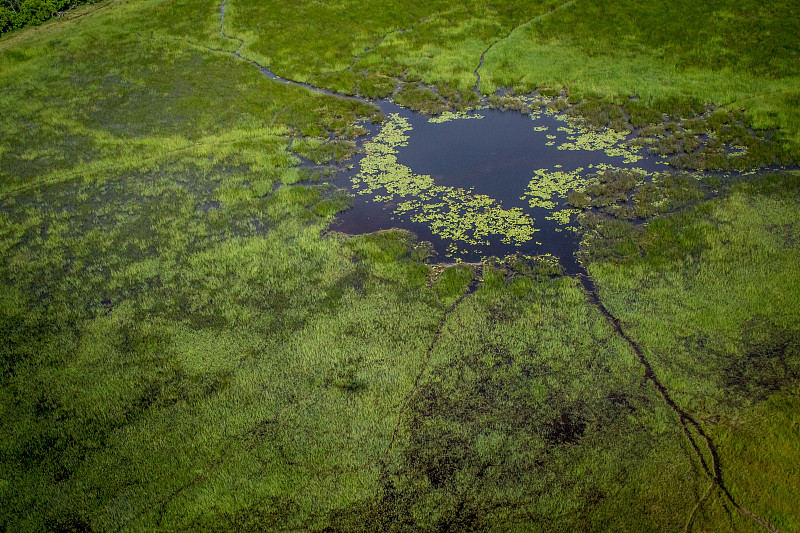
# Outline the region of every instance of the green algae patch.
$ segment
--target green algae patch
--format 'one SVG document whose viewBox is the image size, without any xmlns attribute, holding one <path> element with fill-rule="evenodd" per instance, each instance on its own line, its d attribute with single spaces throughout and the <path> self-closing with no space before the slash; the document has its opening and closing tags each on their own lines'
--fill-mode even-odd
<svg viewBox="0 0 800 533">
<path fill-rule="evenodd" d="M 648 191 L 655 187 L 651 184 L 646 184 L 645 180 L 657 180 L 658 176 L 638 168 L 619 169 L 605 165 L 595 165 L 592 170 L 598 171 L 588 175 L 581 166 L 571 171 L 542 169 L 536 170 L 521 199 L 527 200 L 532 208 L 541 208 L 551 211 L 544 219 L 554 221 L 572 231 L 577 231 L 577 226 L 573 224 L 576 215 L 589 208 L 611 208 L 604 210 L 620 216 L 618 204 L 628 202 L 631 191 L 637 186 L 636 205 L 645 201 L 637 191 L 641 190 Z M 628 215 L 621 218 L 639 218 L 637 209 L 630 206 Z"/>
<path fill-rule="evenodd" d="M 487 185 L 477 178 L 465 187 L 459 173 L 472 171 L 466 166 L 457 172 L 449 186 L 437 183 L 431 175 L 418 172 L 398 160 L 398 153 L 403 146 L 412 152 L 417 148 L 411 143 L 412 119 L 396 114 L 390 116 L 372 140 L 364 144 L 365 155 L 357 176 L 352 179 L 353 190 L 359 194 L 370 195 L 374 201 L 386 203 L 394 218 L 425 225 L 434 236 L 450 241 L 447 255 L 472 253 L 475 247 L 502 243 L 517 246 L 530 242 L 537 228 L 534 220 L 555 222 L 554 232 L 577 231 L 576 216 L 585 208 L 612 206 L 629 201 L 625 194 L 607 195 L 592 193 L 590 197 L 573 195 L 577 204 L 566 201 L 571 192 L 581 193 L 607 171 L 626 171 L 637 187 L 650 179 L 656 173 L 630 167 L 646 157 L 638 153 L 643 147 L 629 145 L 630 132 L 620 132 L 604 126 L 593 129 L 578 117 L 560 112 L 552 98 L 539 94 L 493 97 L 487 106 L 467 112 L 448 111 L 426 120 L 430 124 L 481 119 L 494 120 L 494 109 L 522 114 L 530 126 L 514 131 L 532 141 L 521 150 L 539 150 L 545 147 L 544 155 L 529 159 L 530 169 L 524 169 L 522 178 L 506 176 L 503 181 L 514 190 L 509 197 L 496 190 L 479 195 L 480 188 Z M 516 202 L 518 198 L 527 202 L 525 207 L 504 208 L 502 203 Z M 486 128 L 484 135 L 492 135 L 500 130 Z M 500 166 L 493 172 L 503 178 L 504 170 Z M 551 167 L 536 168 L 549 159 Z M 472 136 L 479 136 L 482 130 L 473 129 Z M 430 173 L 439 177 L 441 169 Z M 653 166 L 652 160 L 642 164 Z"/>
<path fill-rule="evenodd" d="M 549 147 L 557 144 L 557 150 L 570 151 L 600 151 L 611 157 L 624 157 L 623 164 L 631 164 L 641 160 L 643 156 L 638 153 L 642 147 L 637 145 L 626 143 L 628 131 L 619 131 L 605 126 L 593 127 L 580 116 L 560 113 L 557 107 L 551 106 L 555 101 L 550 100 L 548 104 L 544 107 L 542 97 L 533 98 L 517 97 L 515 98 L 527 105 L 531 117 L 534 121 L 543 114 L 551 115 L 555 119 L 565 124 L 557 128 L 558 131 L 566 134 L 566 141 L 558 143 L 555 135 L 547 135 Z M 545 126 L 536 126 L 537 131 L 548 131 Z"/>
<path fill-rule="evenodd" d="M 581 188 L 586 182 L 586 178 L 582 177 L 581 173 L 584 169 L 579 167 L 577 170 L 567 172 L 559 170 L 550 173 L 547 169 L 540 169 L 535 171 L 533 177 L 521 199 L 528 199 L 531 207 L 538 207 L 552 210 L 556 207 L 555 198 L 566 198 L 567 193 L 570 189 Z"/>
<path fill-rule="evenodd" d="M 443 123 L 452 121 L 457 120 L 476 119 L 480 119 L 484 118 L 484 115 L 478 114 L 472 114 L 462 111 L 457 112 L 449 111 L 445 111 L 439 115 L 429 118 L 427 122 L 434 123 Z"/>
<path fill-rule="evenodd" d="M 518 208 L 503 209 L 497 201 L 486 195 L 473 194 L 472 190 L 447 187 L 436 187 L 436 196 L 429 201 L 415 200 L 400 203 L 395 211 L 399 214 L 409 213 L 412 221 L 428 224 L 433 233 L 447 239 L 472 245 L 488 244 L 491 237 L 495 235 L 501 236 L 501 241 L 505 244 L 521 244 L 530 240 L 536 230 L 533 226 L 533 220 Z M 455 242 L 448 250 L 455 252 L 458 246 Z"/>
</svg>

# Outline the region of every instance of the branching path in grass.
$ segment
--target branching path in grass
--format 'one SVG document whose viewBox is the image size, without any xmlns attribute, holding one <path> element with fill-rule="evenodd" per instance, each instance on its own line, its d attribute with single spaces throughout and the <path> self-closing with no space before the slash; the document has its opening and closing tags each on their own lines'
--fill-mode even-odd
<svg viewBox="0 0 800 533">
<path fill-rule="evenodd" d="M 355 66 L 362 57 L 372 51 L 378 48 L 392 35 L 397 34 L 401 34 L 405 32 L 412 31 L 419 25 L 429 20 L 430 17 L 425 17 L 417 22 L 416 24 L 407 28 L 396 28 L 384 34 L 374 45 L 365 47 L 359 54 L 353 56 L 353 60 L 350 65 L 346 70 L 352 72 Z M 355 92 L 358 94 L 357 87 Z"/>
<path fill-rule="evenodd" d="M 645 371 L 644 377 L 651 382 L 662 397 L 669 408 L 678 416 L 685 433 L 704 469 L 712 480 L 712 484 L 718 486 L 725 497 L 740 513 L 752 519 L 770 531 L 778 533 L 778 529 L 762 518 L 754 514 L 737 503 L 723 482 L 723 475 L 718 452 L 714 443 L 698 422 L 689 414 L 678 406 L 653 371 L 652 367 L 637 343 L 624 332 L 618 319 L 608 311 L 600 299 L 595 282 L 586 274 L 580 274 L 578 278 L 587 297 L 588 302 L 594 306 L 602 313 L 613 328 L 630 346 L 636 354 Z M 705 443 L 712 460 L 711 471 L 697 444 L 691 435 L 691 429 L 695 430 Z M 696 509 L 694 508 L 687 524 L 687 530 L 691 525 Z"/>
<path fill-rule="evenodd" d="M 483 96 L 479 89 L 480 81 L 480 76 L 479 71 L 484 66 L 485 56 L 495 45 L 511 36 L 514 31 L 520 27 L 530 24 L 549 16 L 558 11 L 568 7 L 576 2 L 576 0 L 567 0 L 567 1 L 555 7 L 548 12 L 534 17 L 518 25 L 512 27 L 505 36 L 493 42 L 481 53 L 479 65 L 476 68 L 474 72 L 476 78 L 476 82 L 474 92 L 480 96 Z"/>
<path fill-rule="evenodd" d="M 385 453 L 389 453 L 393 447 L 402 421 L 402 417 L 411 400 L 418 388 L 419 384 L 429 365 L 434 348 L 441 336 L 448 317 L 466 297 L 474 293 L 478 288 L 481 278 L 477 275 L 467 287 L 463 294 L 450 305 L 443 314 L 436 331 L 428 347 L 424 362 L 410 390 L 401 403 L 397 417 L 397 422 L 393 431 L 391 439 Z"/>
<path fill-rule="evenodd" d="M 369 103 L 366 99 L 325 89 L 317 86 L 283 77 L 278 75 L 268 68 L 251 59 L 242 56 L 239 51 L 244 45 L 244 41 L 240 38 L 227 35 L 224 30 L 224 19 L 226 11 L 227 0 L 224 0 L 220 5 L 220 34 L 224 39 L 240 43 L 233 52 L 206 47 L 210 50 L 223 53 L 229 53 L 238 59 L 245 61 L 258 68 L 263 75 L 272 80 L 287 84 L 301 87 L 329 96 L 362 102 Z"/>
<path fill-rule="evenodd" d="M 220 5 L 220 16 L 219 20 L 220 26 L 219 32 L 224 39 L 238 42 L 239 44 L 233 53 L 238 53 L 238 52 L 244 44 L 243 40 L 235 37 L 231 37 L 227 35 L 224 31 L 224 23 L 225 11 L 227 3 L 227 0 L 223 0 L 223 1 Z"/>
</svg>

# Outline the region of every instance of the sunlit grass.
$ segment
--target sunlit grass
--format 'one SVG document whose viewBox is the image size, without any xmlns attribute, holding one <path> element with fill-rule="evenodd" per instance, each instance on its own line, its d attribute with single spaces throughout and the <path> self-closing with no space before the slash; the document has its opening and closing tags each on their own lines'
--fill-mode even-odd
<svg viewBox="0 0 800 533">
<path fill-rule="evenodd" d="M 723 457 L 742 499 L 750 504 L 750 511 L 773 518 L 790 530 L 797 526 L 797 517 L 784 506 L 788 496 L 782 458 L 766 450 L 777 446 L 790 456 L 798 451 L 791 446 L 792 422 L 771 423 L 791 415 L 792 394 L 800 374 L 800 351 L 797 343 L 800 291 L 797 194 L 798 174 L 776 174 L 734 187 L 730 197 L 705 204 L 693 211 L 654 221 L 643 231 L 630 233 L 628 237 L 636 245 L 614 261 L 602 260 L 590 263 L 589 269 L 601 287 L 601 297 L 635 340 L 644 347 L 654 370 L 679 405 L 691 412 L 713 433 L 723 438 Z M 778 472 L 779 490 L 767 489 L 761 471 Z M 772 433 L 773 437 L 752 436 L 758 426 Z"/>
<path fill-rule="evenodd" d="M 797 104 L 797 33 L 787 32 L 779 37 L 763 39 L 764 32 L 785 27 L 792 18 L 779 3 L 764 7 L 752 2 L 732 0 L 721 4 L 678 4 L 655 11 L 634 2 L 619 2 L 607 7 L 580 1 L 550 17 L 545 17 L 519 28 L 508 38 L 493 47 L 487 57 L 481 80 L 483 92 L 492 92 L 498 87 L 520 85 L 528 89 L 552 85 L 565 86 L 579 99 L 591 94 L 635 96 L 648 103 L 674 98 L 697 98 L 701 101 L 736 109 L 744 108 L 753 125 L 760 128 L 779 128 L 796 157 L 800 140 L 800 117 Z M 694 11 L 693 15 L 670 16 L 670 9 Z M 592 30 L 587 32 L 587 21 L 592 21 Z"/>
<path fill-rule="evenodd" d="M 226 3 L 225 38 L 220 33 L 220 2 L 134 0 L 84 6 L 63 19 L 0 38 L 0 417 L 0 528 L 11 531 L 444 530 L 681 530 L 696 507 L 694 523 L 709 530 L 748 529 L 755 523 L 733 512 L 717 489 L 701 502 L 709 482 L 674 413 L 647 381 L 632 349 L 553 258 L 512 257 L 483 265 L 427 266 L 430 248 L 403 230 L 351 237 L 324 235 L 333 217 L 352 201 L 321 168 L 301 168 L 300 157 L 322 164 L 352 155 L 359 120 L 374 116 L 375 107 L 268 80 L 233 50 L 288 77 L 374 98 L 396 92 L 398 100 L 470 105 L 480 56 L 493 43 L 481 72 L 482 89 L 542 87 L 562 108 L 588 95 L 617 105 L 587 104 L 584 117 L 614 126 L 621 104 L 639 126 L 659 120 L 661 112 L 689 118 L 707 100 L 745 110 L 753 125 L 778 126 L 789 141 L 797 133 L 792 27 L 784 47 L 774 51 L 725 41 L 738 58 L 725 73 L 713 61 L 728 57 L 718 42 L 708 49 L 689 36 L 656 34 L 677 65 L 629 24 L 627 41 L 608 29 L 609 18 L 593 17 L 613 42 L 584 42 L 585 30 L 568 24 L 592 6 L 574 1 L 550 17 L 555 2 L 385 4 L 345 2 L 303 4 Z M 717 442 L 727 485 L 738 502 L 787 531 L 798 528 L 792 482 L 795 471 L 798 287 L 796 174 L 784 174 L 736 187 L 707 204 L 675 179 L 632 193 L 652 221 L 639 227 L 618 219 L 592 221 L 586 263 L 605 303 L 640 346 L 679 405 L 693 413 Z M 739 122 L 717 113 L 692 125 L 735 137 Z M 583 203 L 610 195 L 625 184 L 598 181 Z M 631 5 L 608 6 L 611 20 Z M 725 32 L 726 17 L 717 18 L 713 32 Z"/>
</svg>

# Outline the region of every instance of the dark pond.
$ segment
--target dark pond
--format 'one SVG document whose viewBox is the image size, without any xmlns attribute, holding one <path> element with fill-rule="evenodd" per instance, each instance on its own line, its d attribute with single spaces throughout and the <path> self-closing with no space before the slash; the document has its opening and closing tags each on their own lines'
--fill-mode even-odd
<svg viewBox="0 0 800 533">
<path fill-rule="evenodd" d="M 466 114 L 483 118 L 462 118 L 440 123 L 430 122 L 429 118 L 385 101 L 380 103 L 382 111 L 388 116 L 395 113 L 407 120 L 410 128 L 406 145 L 397 147 L 396 160 L 417 174 L 429 175 L 437 185 L 463 189 L 489 196 L 505 209 L 518 208 L 531 217 L 537 230 L 532 239 L 518 245 L 504 243 L 499 235 L 490 236 L 488 244 L 469 245 L 460 243 L 456 254 L 449 260 L 447 250 L 452 241 L 433 233 L 428 224 L 412 221 L 408 213 L 396 213 L 397 201 L 374 201 L 374 194 L 360 194 L 356 188 L 353 208 L 341 214 L 330 229 L 354 234 L 398 227 L 411 230 L 424 240 L 430 241 L 437 252 L 436 260 L 479 261 L 487 255 L 503 256 L 517 252 L 533 255 L 549 253 L 557 257 L 568 272 L 575 273 L 580 269 L 573 255 L 579 246 L 576 234 L 557 221 L 546 219 L 554 210 L 541 207 L 532 207 L 527 199 L 521 199 L 537 170 L 572 172 L 581 169 L 580 174 L 587 177 L 606 165 L 618 168 L 636 168 L 652 173 L 668 169 L 661 158 L 649 156 L 643 150 L 637 154 L 642 158 L 632 162 L 629 156 L 616 154 L 614 150 L 597 143 L 575 142 L 582 135 L 564 121 L 564 117 L 541 113 L 533 117 L 514 112 L 483 109 Z M 351 187 L 351 179 L 359 174 L 361 159 L 354 159 L 352 169 L 339 175 L 336 185 L 346 188 Z M 564 198 L 553 198 L 557 210 L 564 207 Z M 373 125 L 370 137 L 381 129 Z M 562 149 L 568 143 L 572 149 Z"/>
</svg>

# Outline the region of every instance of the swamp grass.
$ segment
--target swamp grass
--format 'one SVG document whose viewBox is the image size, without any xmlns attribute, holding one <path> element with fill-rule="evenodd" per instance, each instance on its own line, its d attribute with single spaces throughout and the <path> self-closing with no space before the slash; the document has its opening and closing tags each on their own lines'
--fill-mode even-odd
<svg viewBox="0 0 800 533">
<path fill-rule="evenodd" d="M 627 530 L 724 529 L 758 531 L 712 487 L 678 420 L 646 379 L 632 349 L 552 258 L 514 257 L 478 265 L 433 268 L 423 262 L 431 251 L 407 232 L 398 230 L 353 237 L 321 235 L 350 198 L 299 163 L 291 148 L 324 161 L 328 149 L 348 141 L 359 119 L 378 118 L 374 107 L 266 80 L 255 68 L 228 55 L 238 44 L 220 36 L 219 3 L 193 0 L 171 3 L 149 0 L 78 8 L 73 17 L 0 38 L 0 277 L 0 506 L 0 527 L 12 531 L 124 531 Z M 643 350 L 679 405 L 698 418 L 717 444 L 728 488 L 739 503 L 787 531 L 798 528 L 793 483 L 797 462 L 797 174 L 779 174 L 736 186 L 709 203 L 688 198 L 678 212 L 638 227 L 619 219 L 602 220 L 588 230 L 586 263 L 605 303 Z M 480 54 L 517 24 L 548 11 L 554 4 L 384 6 L 331 3 L 303 7 L 233 3 L 228 33 L 246 41 L 240 51 L 298 80 L 351 66 L 356 50 L 365 75 L 396 80 L 446 82 L 445 98 L 469 95 Z M 683 186 L 659 186 L 650 204 L 682 197 Z M 489 74 L 505 40 L 489 50 L 482 76 Z M 565 94 L 560 83 L 550 83 L 553 95 Z M 591 69 L 575 83 L 592 84 Z"/>
<path fill-rule="evenodd" d="M 598 283 L 604 303 L 647 354 L 652 367 L 679 406 L 692 413 L 719 442 L 720 453 L 731 472 L 732 492 L 742 491 L 738 502 L 785 531 L 798 528 L 791 468 L 784 469 L 785 461 L 796 461 L 798 450 L 792 443 L 797 426 L 793 412 L 797 399 L 800 356 L 798 309 L 799 293 L 797 195 L 800 178 L 796 172 L 765 176 L 734 186 L 728 195 L 666 218 L 656 219 L 645 228 L 636 229 L 622 222 L 602 224 L 618 226 L 613 255 L 601 251 L 589 264 L 589 271 Z M 590 254 L 607 247 L 607 240 L 599 239 L 589 246 Z M 780 471 L 770 486 L 765 478 Z"/>
<path fill-rule="evenodd" d="M 776 2 L 767 7 L 748 0 L 730 0 L 722 3 L 695 5 L 679 1 L 656 11 L 636 2 L 618 2 L 611 6 L 576 1 L 555 16 L 543 17 L 521 26 L 488 52 L 481 78 L 483 92 L 492 93 L 496 87 L 513 86 L 525 91 L 540 86 L 566 86 L 576 101 L 594 95 L 636 97 L 649 106 L 659 108 L 669 101 L 711 103 L 735 110 L 744 108 L 751 122 L 756 128 L 779 128 L 782 133 L 782 140 L 796 158 L 799 145 L 800 117 L 797 104 L 797 33 L 787 30 L 800 16 L 793 2 Z M 762 38 L 769 31 L 776 38 Z"/>
<path fill-rule="evenodd" d="M 351 94 L 362 84 L 368 97 L 388 95 L 391 88 L 403 82 L 450 88 L 460 96 L 443 94 L 450 102 L 471 105 L 478 72 L 482 94 L 491 95 L 501 87 L 525 93 L 538 88 L 543 95 L 559 96 L 565 92 L 573 104 L 599 97 L 618 103 L 633 98 L 634 102 L 623 105 L 635 127 L 661 121 L 663 113 L 675 118 L 700 114 L 708 103 L 736 112 L 745 109 L 748 124 L 759 129 L 779 129 L 779 140 L 796 159 L 800 145 L 797 82 L 797 35 L 792 28 L 800 16 L 793 2 L 777 2 L 765 7 L 751 0 L 727 0 L 721 3 L 694 5 L 679 1 L 656 11 L 630 0 L 605 7 L 589 2 L 520 2 L 447 5 L 435 2 L 420 6 L 378 6 L 371 3 L 340 1 L 336 5 L 278 6 L 232 2 L 227 17 L 231 33 L 244 40 L 241 52 L 289 78 L 311 82 Z M 601 102 L 590 102 L 580 110 L 593 121 L 601 120 L 615 127 L 625 127 L 617 108 Z"/>
</svg>

